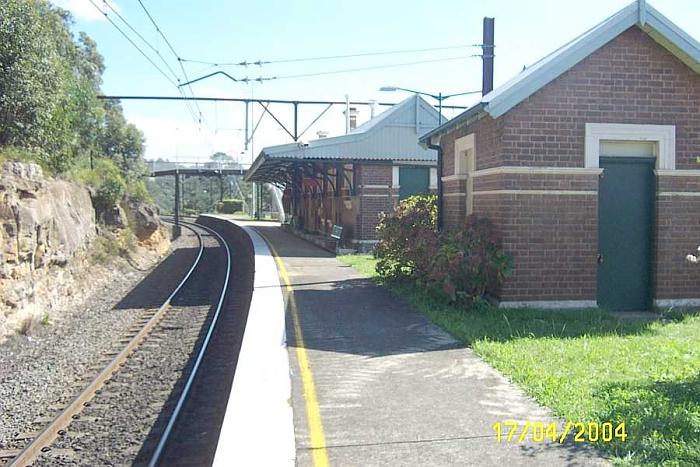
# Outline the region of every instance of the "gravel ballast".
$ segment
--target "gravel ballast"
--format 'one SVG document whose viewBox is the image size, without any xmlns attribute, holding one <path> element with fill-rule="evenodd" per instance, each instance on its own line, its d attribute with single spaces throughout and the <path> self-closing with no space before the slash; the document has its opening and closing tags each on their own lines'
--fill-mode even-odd
<svg viewBox="0 0 700 467">
<path fill-rule="evenodd" d="M 146 313 L 142 308 L 130 308 L 123 298 L 148 291 L 141 285 L 144 278 L 158 273 L 162 290 L 148 298 L 149 304 L 158 300 L 170 283 L 174 282 L 184 273 L 175 267 L 168 271 L 161 267 L 176 253 L 183 261 L 197 253 L 198 241 L 194 235 L 183 230 L 183 236 L 172 243 L 172 254 L 162 262 L 145 271 L 140 271 L 122 260 L 116 260 L 112 268 L 98 268 L 103 272 L 90 276 L 91 282 L 84 284 L 87 297 L 82 303 L 75 303 L 72 309 L 63 311 L 56 322 L 36 326 L 28 336 L 16 335 L 0 345 L 0 411 L 2 418 L 0 425 L 0 450 L 18 448 L 15 438 L 20 434 L 36 431 L 69 402 L 97 372 L 106 353 L 120 347 L 119 341 L 130 327 Z"/>
<path fill-rule="evenodd" d="M 35 466 L 77 465 L 147 465 L 191 367 L 197 345 L 206 329 L 213 303 L 217 303 L 222 290 L 225 268 L 225 257 L 214 237 L 205 233 L 203 237 L 204 249 L 202 258 L 194 272 L 173 300 L 164 317 L 144 343 L 137 348 L 124 364 L 67 428 L 51 447 L 34 462 Z M 155 288 L 145 284 L 140 293 L 124 299 L 121 303 L 148 303 L 152 301 Z M 179 266 L 187 267 L 187 263 L 176 258 Z"/>
</svg>

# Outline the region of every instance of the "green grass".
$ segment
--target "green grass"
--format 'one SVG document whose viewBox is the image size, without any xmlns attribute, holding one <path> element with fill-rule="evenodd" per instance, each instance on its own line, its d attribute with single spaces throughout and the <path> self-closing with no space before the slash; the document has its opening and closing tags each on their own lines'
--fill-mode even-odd
<svg viewBox="0 0 700 467">
<path fill-rule="evenodd" d="M 251 220 L 254 218 L 247 213 L 243 211 L 238 211 L 233 214 L 232 213 L 232 218 L 236 219 L 237 220 Z"/>
<path fill-rule="evenodd" d="M 596 445 L 613 456 L 616 465 L 700 465 L 700 315 L 675 313 L 660 321 L 620 319 L 606 312 L 594 309 L 585 310 L 489 309 L 467 310 L 456 307 L 411 285 L 390 282 L 384 284 L 423 311 L 432 321 L 472 347 L 474 351 L 540 402 L 565 420 L 573 421 L 626 422 L 628 437 L 627 441 Z M 374 269 L 375 261 L 370 255 L 340 256 L 341 261 L 380 281 Z"/>
<path fill-rule="evenodd" d="M 353 267 L 363 274 L 369 277 L 379 277 L 376 271 L 375 266 L 377 261 L 372 255 L 345 255 L 336 257 L 341 261 Z"/>
</svg>

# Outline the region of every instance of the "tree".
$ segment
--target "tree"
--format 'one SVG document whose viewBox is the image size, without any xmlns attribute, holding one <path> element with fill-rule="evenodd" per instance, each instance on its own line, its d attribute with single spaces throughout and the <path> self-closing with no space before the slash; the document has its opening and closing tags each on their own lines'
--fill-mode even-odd
<svg viewBox="0 0 700 467">
<path fill-rule="evenodd" d="M 65 61 L 61 54 L 61 46 L 68 42 L 64 21 L 65 17 L 46 2 L 19 0 L 8 0 L 0 3 L 0 146 L 12 145 L 46 153 L 45 148 L 52 147 L 64 125 L 60 105 L 67 86 Z"/>
<path fill-rule="evenodd" d="M 233 157 L 223 152 L 217 152 L 212 155 L 211 155 L 210 159 L 213 161 L 222 162 L 231 162 L 234 160 Z"/>
<path fill-rule="evenodd" d="M 140 130 L 133 125 L 128 123 L 123 115 L 122 107 L 119 102 L 113 101 L 105 101 L 105 107 L 104 126 L 100 132 L 99 143 L 99 148 L 101 154 L 114 160 L 118 163 L 124 172 L 130 172 L 135 170 L 142 158 L 144 150 L 144 137 Z"/>
<path fill-rule="evenodd" d="M 27 150 L 39 162 L 55 172 L 64 172 L 80 161 L 97 154 L 115 159 L 124 174 L 139 173 L 145 140 L 140 131 L 126 121 L 119 103 L 99 100 L 98 95 L 105 67 L 103 57 L 98 53 L 96 43 L 83 32 L 76 39 L 71 32 L 72 18 L 68 12 L 52 5 L 46 0 L 1 0 L 0 5 L 0 148 L 10 146 Z"/>
</svg>

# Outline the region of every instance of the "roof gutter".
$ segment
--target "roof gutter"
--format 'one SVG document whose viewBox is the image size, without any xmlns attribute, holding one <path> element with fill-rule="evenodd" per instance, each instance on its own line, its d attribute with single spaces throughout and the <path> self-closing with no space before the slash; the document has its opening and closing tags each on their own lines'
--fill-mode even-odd
<svg viewBox="0 0 700 467">
<path fill-rule="evenodd" d="M 440 233 L 443 229 L 443 211 L 444 213 L 443 204 L 443 185 L 442 181 L 443 161 L 443 151 L 441 146 L 438 144 L 427 143 L 427 148 L 429 149 L 436 150 L 437 154 L 437 228 Z"/>
<path fill-rule="evenodd" d="M 452 130 L 461 124 L 466 123 L 484 113 L 487 103 L 483 102 L 479 102 L 456 117 L 448 121 L 442 125 L 423 135 L 419 139 L 419 144 L 425 148 L 437 151 L 437 175 L 438 179 L 437 188 L 437 224 L 438 232 L 443 231 L 444 221 L 444 201 L 442 175 L 443 169 L 443 149 L 441 145 L 432 143 L 435 140 L 439 141 L 439 136 Z"/>
<path fill-rule="evenodd" d="M 243 178 L 243 181 L 247 182 L 251 181 L 251 178 L 262 164 L 266 158 L 266 155 L 264 151 L 262 151 L 247 171 Z"/>
<path fill-rule="evenodd" d="M 460 124 L 464 122 L 468 121 L 482 113 L 486 112 L 487 102 L 479 102 L 457 116 L 423 135 L 419 139 L 419 144 L 426 148 L 435 149 L 430 147 L 432 137 L 446 133 Z"/>
</svg>

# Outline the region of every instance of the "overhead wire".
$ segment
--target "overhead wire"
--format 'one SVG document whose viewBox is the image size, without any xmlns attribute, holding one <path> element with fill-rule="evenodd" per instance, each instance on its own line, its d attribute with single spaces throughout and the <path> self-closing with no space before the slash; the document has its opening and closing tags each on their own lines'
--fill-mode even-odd
<svg viewBox="0 0 700 467">
<path fill-rule="evenodd" d="M 472 55 L 466 55 L 451 57 L 416 61 L 390 64 L 365 67 L 352 68 L 319 72 L 315 72 L 278 76 L 269 79 L 289 79 L 294 78 L 318 76 L 365 71 L 398 67 L 422 64 L 431 63 L 451 61 L 474 57 L 479 57 L 482 55 L 474 54 Z M 267 80 L 264 77 L 263 80 Z"/>
<path fill-rule="evenodd" d="M 178 87 L 180 80 L 176 73 L 167 64 L 167 63 L 154 47 L 126 21 L 126 19 L 122 16 L 105 0 L 102 2 L 108 7 L 143 41 L 159 55 L 170 71 L 173 75 L 176 81 L 175 81 L 169 76 L 130 38 L 128 34 L 115 23 L 106 11 L 102 10 L 93 0 L 89 1 L 108 21 L 135 49 L 169 82 L 178 89 L 178 92 L 184 97 L 186 97 Z M 196 115 L 194 113 L 189 102 L 185 101 L 187 108 L 195 122 L 197 121 Z"/>
<path fill-rule="evenodd" d="M 197 63 L 216 67 L 223 66 L 243 66 L 301 62 L 310 61 L 317 61 L 374 56 L 416 53 L 472 47 L 478 47 L 482 44 L 463 45 L 386 51 L 369 52 L 339 55 L 307 57 L 249 62 L 248 61 L 219 63 L 200 60 L 185 59 L 180 56 L 159 26 L 142 0 L 137 1 L 158 33 L 177 60 L 185 81 L 183 85 L 178 75 L 172 68 L 157 49 L 147 40 L 114 8 L 105 0 L 103 2 L 132 32 L 158 56 L 175 79 L 174 81 L 114 22 L 107 12 L 102 10 L 93 0 L 88 1 L 117 29 L 160 74 L 176 87 L 183 97 L 187 97 L 181 88 L 186 86 L 192 98 L 196 98 L 191 83 L 205 78 L 200 78 L 190 81 L 183 63 Z M 432 59 L 382 65 L 286 75 L 268 77 L 232 79 L 247 83 L 255 81 L 259 82 L 283 79 L 288 79 L 375 70 L 429 63 L 450 61 L 473 57 L 481 57 L 480 53 L 453 57 Z M 194 113 L 188 100 L 184 100 L 193 118 L 200 126 L 203 122 L 202 112 L 197 101 L 193 99 L 199 118 Z"/>
<path fill-rule="evenodd" d="M 149 11 L 142 1 L 143 0 L 138 0 L 138 2 L 155 28 L 159 35 L 161 36 L 165 43 L 177 60 L 186 82 L 190 81 L 186 71 L 181 57 L 176 51 L 171 43 L 160 28 L 154 18 Z M 198 103 L 194 100 L 200 119 L 200 124 L 203 119 L 202 113 Z M 195 97 L 192 87 L 188 85 L 189 91 L 192 97 Z"/>
<path fill-rule="evenodd" d="M 103 0 L 103 4 L 109 8 L 132 32 L 158 56 L 168 70 L 172 75 L 178 82 L 180 81 L 179 77 L 175 72 L 170 65 L 164 58 L 161 54 L 159 50 L 156 48 L 142 35 L 120 14 L 118 10 L 111 5 L 107 0 Z"/>
<path fill-rule="evenodd" d="M 219 71 L 199 77 L 180 85 L 181 86 L 189 86 L 194 83 L 220 74 L 225 76 L 235 82 L 251 83 L 252 82 L 260 82 L 284 79 L 319 76 L 355 72 L 376 70 L 429 63 L 433 63 L 451 61 L 474 57 L 481 57 L 480 53 L 479 54 L 465 55 L 451 57 L 447 57 L 399 63 L 362 67 L 316 72 L 275 76 L 252 78 L 247 77 L 241 78 L 235 78 L 222 71 Z"/>
<path fill-rule="evenodd" d="M 95 9 L 100 12 L 117 31 L 166 79 L 166 80 L 176 88 L 182 97 L 187 98 L 187 96 L 180 88 L 181 79 L 167 63 L 161 53 L 149 42 L 114 8 L 105 0 L 103 2 L 127 27 L 151 49 L 155 52 L 166 65 L 169 71 L 173 74 L 175 81 L 159 66 L 155 62 L 110 16 L 108 13 L 97 5 L 94 0 L 89 0 Z M 192 103 L 188 100 L 183 100 L 194 123 L 198 125 L 202 124 L 201 111 L 199 111 L 199 118 L 192 107 Z M 210 147 L 212 142 L 205 141 Z M 195 105 L 198 102 L 194 101 Z"/>
<path fill-rule="evenodd" d="M 270 64 L 290 63 L 299 62 L 328 60 L 374 56 L 399 54 L 418 53 L 433 51 L 446 50 L 480 46 L 478 43 L 471 45 L 458 45 L 437 47 L 414 49 L 409 49 L 358 53 L 338 55 L 307 57 L 285 59 L 269 60 L 258 60 L 254 62 L 250 62 L 246 60 L 237 62 L 218 62 L 189 59 L 182 59 L 183 62 L 195 63 L 213 66 L 246 66 L 256 65 L 260 66 Z"/>
<path fill-rule="evenodd" d="M 112 20 L 110 16 L 97 5 L 93 0 L 89 0 L 92 5 L 101 13 L 105 16 L 105 17 L 120 33 L 126 39 L 131 43 L 134 48 L 150 63 L 169 82 L 177 88 L 178 84 L 170 78 L 143 50 Z"/>
</svg>

